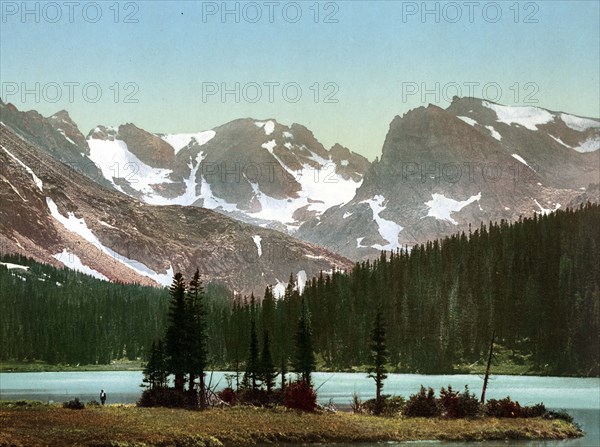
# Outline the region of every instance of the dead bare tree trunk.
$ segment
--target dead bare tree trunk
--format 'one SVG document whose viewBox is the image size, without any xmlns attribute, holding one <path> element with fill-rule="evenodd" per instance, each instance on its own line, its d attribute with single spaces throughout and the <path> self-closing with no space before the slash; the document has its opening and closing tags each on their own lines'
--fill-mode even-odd
<svg viewBox="0 0 600 447">
<path fill-rule="evenodd" d="M 495 336 L 495 331 L 493 331 L 490 347 L 488 359 L 486 369 L 483 386 L 480 403 L 483 404 L 485 403 L 485 396 L 487 388 L 493 353 L 493 348 Z"/>
</svg>

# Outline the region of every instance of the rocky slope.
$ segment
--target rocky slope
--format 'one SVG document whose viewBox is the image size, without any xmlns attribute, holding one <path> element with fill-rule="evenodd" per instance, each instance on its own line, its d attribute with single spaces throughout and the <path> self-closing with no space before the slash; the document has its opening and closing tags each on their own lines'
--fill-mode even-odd
<svg viewBox="0 0 600 447">
<path fill-rule="evenodd" d="M 298 241 L 280 232 L 256 227 L 234 220 L 215 212 L 197 207 L 171 206 L 154 206 L 143 203 L 112 188 L 106 188 L 61 163 L 44 149 L 2 124 L 0 131 L 0 251 L 4 253 L 21 253 L 57 266 L 65 265 L 109 280 L 159 285 L 169 285 L 173 271 L 181 271 L 190 276 L 197 266 L 206 280 L 220 281 L 239 293 L 262 293 L 266 284 L 273 284 L 280 292 L 291 272 L 297 274 L 300 282 L 324 270 L 351 267 L 350 261 L 311 244 Z M 166 162 L 172 153 L 159 144 L 144 152 L 151 158 Z M 127 138 L 137 138 L 135 128 L 123 131 Z"/>
<path fill-rule="evenodd" d="M 344 205 L 332 208 L 302 226 L 297 233 L 298 237 L 320 244 L 354 259 L 373 256 L 381 249 L 394 249 L 463 230 L 468 232 L 470 224 L 477 228 L 483 222 L 517 219 L 536 212 L 541 213 L 590 200 L 598 201 L 600 126 L 599 121 L 532 107 L 507 107 L 472 98 L 455 99 L 446 111 L 436 106 L 421 107 L 393 120 L 385 141 L 381 158 L 372 164 L 354 198 Z"/>
</svg>

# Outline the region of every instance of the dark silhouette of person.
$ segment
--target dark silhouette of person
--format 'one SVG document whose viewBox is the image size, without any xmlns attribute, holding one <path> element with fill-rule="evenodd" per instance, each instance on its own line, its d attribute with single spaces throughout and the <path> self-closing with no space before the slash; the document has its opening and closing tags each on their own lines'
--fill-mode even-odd
<svg viewBox="0 0 600 447">
<path fill-rule="evenodd" d="M 106 399 L 106 394 L 103 389 L 102 389 L 100 393 L 100 400 L 102 405 L 105 405 Z"/>
</svg>

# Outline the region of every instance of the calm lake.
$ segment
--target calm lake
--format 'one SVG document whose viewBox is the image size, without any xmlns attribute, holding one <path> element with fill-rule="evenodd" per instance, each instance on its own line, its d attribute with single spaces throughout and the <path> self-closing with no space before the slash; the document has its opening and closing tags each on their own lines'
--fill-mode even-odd
<svg viewBox="0 0 600 447">
<path fill-rule="evenodd" d="M 550 409 L 564 409 L 571 413 L 586 432 L 585 438 L 570 441 L 509 443 L 513 445 L 539 447 L 545 446 L 576 447 L 600 446 L 600 378 L 571 378 L 524 376 L 492 376 L 488 385 L 487 398 L 502 398 L 508 396 L 524 405 L 542 402 Z M 62 372 L 32 373 L 0 373 L 0 399 L 5 400 L 27 399 L 60 402 L 78 397 L 85 402 L 98 398 L 100 388 L 106 391 L 109 403 L 135 403 L 141 393 L 142 373 L 137 371 L 121 372 Z M 374 397 L 374 382 L 362 373 L 317 373 L 313 376 L 320 403 L 332 402 L 337 405 L 347 407 L 354 393 L 358 393 L 363 400 Z M 433 387 L 436 391 L 449 385 L 461 391 L 466 384 L 477 395 L 481 393 L 482 377 L 475 375 L 436 375 L 390 374 L 384 386 L 384 393 L 407 396 L 417 391 L 421 384 Z M 216 372 L 211 376 L 207 374 L 207 381 L 218 389 L 227 386 L 226 373 Z M 458 443 L 436 442 L 431 444 L 443 446 L 478 445 L 474 443 Z M 508 446 L 505 442 L 485 442 L 485 447 Z M 384 445 L 408 445 L 387 443 Z M 366 447 L 374 444 L 362 444 Z"/>
</svg>

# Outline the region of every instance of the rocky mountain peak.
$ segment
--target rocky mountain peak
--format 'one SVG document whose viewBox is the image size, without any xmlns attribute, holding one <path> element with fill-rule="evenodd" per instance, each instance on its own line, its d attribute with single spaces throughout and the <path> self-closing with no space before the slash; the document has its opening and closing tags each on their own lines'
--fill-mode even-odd
<svg viewBox="0 0 600 447">
<path fill-rule="evenodd" d="M 117 138 L 125 142 L 130 152 L 137 156 L 138 158 L 149 166 L 157 168 L 165 168 L 170 166 L 173 161 L 175 156 L 175 152 L 173 147 L 158 136 L 142 129 L 131 123 L 129 123 L 119 126 Z"/>
</svg>

